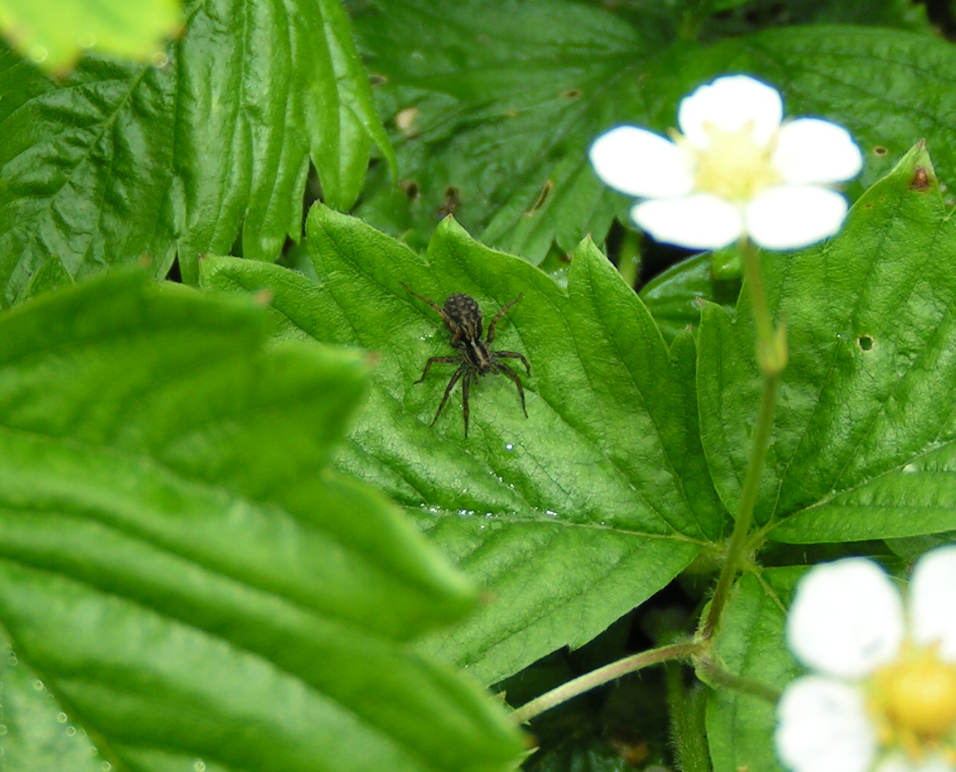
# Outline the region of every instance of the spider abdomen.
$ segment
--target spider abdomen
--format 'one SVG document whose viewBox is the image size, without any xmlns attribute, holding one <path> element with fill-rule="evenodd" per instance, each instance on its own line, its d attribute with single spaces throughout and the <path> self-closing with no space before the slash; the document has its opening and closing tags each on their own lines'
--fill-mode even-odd
<svg viewBox="0 0 956 772">
<path fill-rule="evenodd" d="M 480 308 L 475 300 L 469 295 L 457 293 L 451 295 L 445 300 L 443 308 L 446 315 L 446 324 L 453 335 L 452 346 L 461 347 L 461 343 L 471 341 L 480 340 L 483 329 L 483 322 Z"/>
</svg>

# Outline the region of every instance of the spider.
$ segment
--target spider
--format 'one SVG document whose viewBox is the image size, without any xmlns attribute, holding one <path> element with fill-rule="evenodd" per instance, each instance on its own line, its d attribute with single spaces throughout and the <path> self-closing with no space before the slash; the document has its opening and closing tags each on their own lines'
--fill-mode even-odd
<svg viewBox="0 0 956 772">
<path fill-rule="evenodd" d="M 464 435 L 468 437 L 469 409 L 469 389 L 473 380 L 482 375 L 502 373 L 515 383 L 525 417 L 527 413 L 522 383 L 518 375 L 500 359 L 506 358 L 519 359 L 530 376 L 530 366 L 524 355 L 511 351 L 494 351 L 489 348 L 494 339 L 496 324 L 503 315 L 522 298 L 521 294 L 500 309 L 489 324 L 486 339 L 482 340 L 482 314 L 477 302 L 469 295 L 458 293 L 450 295 L 441 308 L 433 301 L 415 292 L 402 282 L 403 287 L 412 295 L 428 304 L 441 316 L 452 335 L 451 345 L 462 352 L 456 356 L 431 357 L 427 360 L 423 373 L 415 383 L 422 383 L 433 363 L 458 363 L 459 367 L 449 381 L 434 417 L 430 425 L 434 425 L 442 411 L 455 384 L 461 379 L 462 384 Z"/>
</svg>

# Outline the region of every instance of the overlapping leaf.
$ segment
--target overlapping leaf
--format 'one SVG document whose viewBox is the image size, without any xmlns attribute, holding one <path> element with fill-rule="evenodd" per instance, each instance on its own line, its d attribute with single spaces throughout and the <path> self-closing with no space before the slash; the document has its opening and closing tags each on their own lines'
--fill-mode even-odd
<svg viewBox="0 0 956 772">
<path fill-rule="evenodd" d="M 670 356 L 650 315 L 599 252 L 587 242 L 573 256 L 567 292 L 526 262 L 479 246 L 449 219 L 432 238 L 426 262 L 404 246 L 358 221 L 317 206 L 309 217 L 308 237 L 320 283 L 272 266 L 222 258 L 203 261 L 203 280 L 211 286 L 243 290 L 271 289 L 277 333 L 365 347 L 378 353 L 370 396 L 336 461 L 338 467 L 369 481 L 407 507 L 440 546 L 492 593 L 488 606 L 451 634 L 436 635 L 428 646 L 490 681 L 503 677 L 563 644 L 580 645 L 666 583 L 721 532 L 723 520 L 697 446 L 696 407 L 692 390 L 693 342 L 685 336 Z M 507 301 L 522 297 L 498 323 L 494 348 L 522 352 L 532 364 L 530 378 L 522 371 L 529 418 L 523 416 L 514 385 L 504 377 L 483 377 L 472 389 L 470 434 L 463 437 L 460 395 L 456 390 L 442 415 L 430 425 L 454 365 L 434 365 L 424 383 L 415 384 L 428 357 L 453 354 L 439 316 L 401 286 L 440 301 L 456 291 L 474 295 L 488 318 Z"/>
<path fill-rule="evenodd" d="M 288 236 L 297 240 L 301 233 L 301 200 L 310 157 L 317 167 L 327 202 L 347 208 L 357 196 L 366 172 L 370 138 L 390 150 L 374 111 L 366 77 L 353 49 L 347 18 L 337 0 L 211 0 L 190 5 L 184 37 L 171 47 L 169 62 L 161 68 L 124 66 L 90 58 L 63 84 L 53 83 L 7 51 L 0 62 L 0 177 L 0 302 L 7 305 L 48 261 L 58 260 L 73 279 L 110 264 L 150 257 L 157 275 L 164 275 L 178 251 L 185 280 L 195 281 L 198 253 L 230 250 L 240 231 L 245 256 L 274 260 Z"/>
<path fill-rule="evenodd" d="M 890 175 L 870 189 L 856 204 L 841 235 L 819 247 L 793 255 L 764 255 L 768 288 L 774 314 L 786 324 L 791 360 L 783 375 L 768 459 L 757 510 L 772 538 L 792 542 L 842 541 L 926 534 L 956 528 L 956 416 L 951 395 L 956 378 L 956 271 L 956 226 L 947 213 L 928 154 L 920 145 L 910 151 Z M 716 486 L 729 509 L 735 508 L 748 453 L 759 388 L 749 307 L 743 299 L 735 320 L 717 306 L 705 307 L 699 337 L 698 386 L 704 447 Z"/>
<path fill-rule="evenodd" d="M 413 229 L 426 236 L 448 210 L 483 241 L 539 263 L 553 243 L 566 253 L 587 233 L 602 242 L 613 213 L 626 220 L 628 200 L 604 190 L 587 164 L 586 149 L 599 133 L 623 121 L 662 131 L 675 125 L 678 101 L 701 83 L 728 72 L 749 72 L 781 88 L 789 114 L 823 116 L 847 126 L 864 148 L 868 167 L 861 181 L 866 186 L 882 176 L 913 142 L 924 136 L 935 149 L 941 170 L 956 169 L 956 128 L 945 116 L 956 114 L 956 50 L 946 41 L 897 29 L 825 26 L 766 30 L 707 45 L 672 39 L 674 32 L 646 7 L 626 17 L 579 3 L 543 0 L 504 3 L 485 0 L 436 4 L 422 0 L 388 0 L 356 14 L 355 23 L 370 70 L 385 79 L 376 91 L 384 115 L 392 119 L 404 190 L 397 192 L 383 185 L 357 209 L 361 216 L 399 236 Z M 952 186 L 956 181 L 948 170 L 942 177 Z"/>
<path fill-rule="evenodd" d="M 507 770 L 521 748 L 501 710 L 469 682 L 407 649 L 407 642 L 435 626 L 456 619 L 473 605 L 473 592 L 378 493 L 322 468 L 363 390 L 365 367 L 355 354 L 294 341 L 266 346 L 264 313 L 244 303 L 212 302 L 180 287 L 153 288 L 136 276 L 122 274 L 35 300 L 0 319 L 0 601 L 0 623 L 20 661 L 35 671 L 38 687 L 54 694 L 46 719 L 84 728 L 105 758 L 119 769 L 166 770 L 190 768 L 199 760 L 210 770 Z M 32 736 L 49 748 L 48 732 L 34 731 L 36 703 L 16 696 L 26 680 L 7 669 L 4 700 L 8 769 L 36 770 Z"/>
</svg>

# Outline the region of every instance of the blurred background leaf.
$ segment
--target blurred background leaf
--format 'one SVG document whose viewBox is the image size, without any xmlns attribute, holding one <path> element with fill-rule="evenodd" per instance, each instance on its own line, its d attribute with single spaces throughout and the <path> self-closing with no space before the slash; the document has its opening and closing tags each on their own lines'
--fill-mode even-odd
<svg viewBox="0 0 956 772">
<path fill-rule="evenodd" d="M 568 254 L 585 234 L 602 244 L 614 217 L 627 223 L 630 200 L 603 187 L 587 162 L 587 148 L 600 133 L 620 123 L 634 123 L 662 132 L 675 125 L 679 100 L 697 86 L 723 73 L 746 72 L 768 81 L 783 92 L 788 115 L 816 115 L 848 126 L 863 149 L 867 167 L 861 179 L 847 188 L 852 198 L 888 171 L 914 141 L 926 137 L 943 170 L 956 169 L 956 114 L 956 51 L 949 42 L 934 37 L 924 20 L 905 25 L 920 32 L 853 26 L 778 27 L 762 30 L 755 21 L 764 12 L 767 24 L 820 22 L 899 23 L 904 9 L 900 3 L 863 4 L 854 2 L 828 4 L 826 15 L 809 4 L 742 4 L 738 22 L 726 13 L 706 17 L 714 8 L 674 3 L 611 3 L 612 9 L 562 0 L 427 2 L 422 0 L 366 0 L 350 4 L 361 49 L 377 85 L 374 91 L 396 147 L 402 180 L 397 191 L 377 169 L 355 213 L 418 249 L 444 215 L 450 212 L 479 240 L 539 264 L 551 250 Z M 688 23 L 684 13 L 705 13 L 703 18 Z M 956 176 L 945 170 L 942 180 L 952 186 Z"/>
<path fill-rule="evenodd" d="M 0 31 L 19 53 L 45 70 L 55 74 L 65 72 L 83 52 L 91 49 L 131 60 L 144 61 L 161 54 L 167 38 L 178 31 L 182 23 L 182 9 L 179 0 L 138 0 L 135 4 L 119 0 L 0 0 Z"/>
</svg>

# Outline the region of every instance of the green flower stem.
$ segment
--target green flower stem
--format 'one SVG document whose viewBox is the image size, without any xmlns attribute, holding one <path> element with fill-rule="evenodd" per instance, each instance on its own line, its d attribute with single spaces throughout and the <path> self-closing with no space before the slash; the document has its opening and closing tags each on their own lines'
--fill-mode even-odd
<svg viewBox="0 0 956 772">
<path fill-rule="evenodd" d="M 567 701 L 611 681 L 649 666 L 666 661 L 690 659 L 704 650 L 701 643 L 679 643 L 661 647 L 623 658 L 571 680 L 541 695 L 515 710 L 512 715 L 517 724 L 522 724 Z"/>
<path fill-rule="evenodd" d="M 733 580 L 748 557 L 747 541 L 771 432 L 775 402 L 781 374 L 787 362 L 787 351 L 784 327 L 774 328 L 764 291 L 757 249 L 751 242 L 744 240 L 739 244 L 743 259 L 744 276 L 751 301 L 757 337 L 756 352 L 757 360 L 763 379 L 757 423 L 742 489 L 739 508 L 725 559 L 708 613 L 700 634 L 704 641 L 712 638 L 729 595 Z"/>
</svg>

